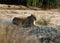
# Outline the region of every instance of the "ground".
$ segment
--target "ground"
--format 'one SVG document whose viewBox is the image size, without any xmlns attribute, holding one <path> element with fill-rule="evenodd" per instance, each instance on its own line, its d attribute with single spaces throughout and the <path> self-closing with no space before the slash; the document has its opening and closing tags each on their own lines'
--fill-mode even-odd
<svg viewBox="0 0 60 43">
<path fill-rule="evenodd" d="M 4 43 L 5 33 L 6 33 L 5 29 L 9 22 L 10 23 L 11 23 L 13 18 L 15 17 L 19 17 L 23 18 L 31 15 L 32 14 L 36 16 L 37 20 L 37 21 L 42 19 L 42 17 L 46 19 L 46 20 L 50 19 L 50 20 L 49 24 L 56 25 L 60 26 L 60 9 L 52 9 L 50 10 L 42 10 L 38 11 L 30 10 L 25 10 L 27 11 L 21 10 L 22 11 L 18 10 L 0 10 L 0 43 Z M 1 7 L 0 6 L 0 8 L 1 8 Z M 18 6 L 18 8 L 19 8 L 19 7 Z"/>
<path fill-rule="evenodd" d="M 4 4 L 0 4 L 0 10 L 42 10 L 42 8 L 38 7 L 27 6 L 19 5 L 10 5 Z M 58 8 L 60 8 L 59 6 Z M 47 7 L 46 9 L 48 9 Z M 54 9 L 55 9 L 55 8 L 54 7 Z"/>
<path fill-rule="evenodd" d="M 29 6 L 29 7 L 21 5 L 12 5 L 0 4 L 0 9 L 3 10 L 34 10 L 32 9 L 37 10 L 41 9 L 40 8 L 34 7 Z"/>
</svg>

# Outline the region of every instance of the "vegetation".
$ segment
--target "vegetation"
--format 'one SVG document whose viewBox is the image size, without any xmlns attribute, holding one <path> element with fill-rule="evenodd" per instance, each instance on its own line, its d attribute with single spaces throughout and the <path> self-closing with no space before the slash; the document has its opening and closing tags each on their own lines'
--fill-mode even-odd
<svg viewBox="0 0 60 43">
<path fill-rule="evenodd" d="M 43 17 L 39 20 L 35 22 L 39 25 L 49 25 L 50 21 L 50 18 L 46 19 L 47 18 Z"/>
<path fill-rule="evenodd" d="M 21 5 L 28 6 L 36 7 L 45 8 L 52 8 L 56 7 L 58 2 L 56 1 L 58 0 L 11 0 L 13 1 L 9 0 L 5 0 L 7 1 L 0 1 L 0 3 L 13 4 Z"/>
<path fill-rule="evenodd" d="M 27 5 L 31 6 L 40 7 L 46 8 L 47 7 L 55 7 L 57 4 L 56 0 L 27 0 Z"/>
</svg>

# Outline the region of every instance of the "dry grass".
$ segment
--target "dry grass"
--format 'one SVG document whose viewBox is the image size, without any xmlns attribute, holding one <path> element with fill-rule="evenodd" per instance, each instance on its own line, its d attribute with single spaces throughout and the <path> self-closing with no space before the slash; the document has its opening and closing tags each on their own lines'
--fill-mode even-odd
<svg viewBox="0 0 60 43">
<path fill-rule="evenodd" d="M 23 35 L 23 32 L 21 33 L 20 32 L 22 31 L 21 27 L 17 27 L 14 25 L 9 23 L 9 20 L 7 18 L 9 18 L 9 19 L 16 16 L 20 16 L 21 14 L 20 14 L 20 11 L 0 11 L 0 14 L 1 16 L 0 19 L 3 18 L 3 20 L 6 18 L 6 19 L 8 22 L 5 21 L 5 22 L 3 22 L 0 20 L 0 43 L 8 43 L 9 42 L 9 43 L 40 43 L 40 41 L 36 38 L 34 39 L 34 38 L 30 37 L 28 35 L 26 35 L 26 33 Z M 60 22 L 60 19 L 58 19 L 58 21 L 57 21 L 57 19 L 53 19 L 53 18 L 57 18 L 60 17 L 59 13 L 57 13 L 54 11 L 51 12 L 51 11 L 41 11 L 39 15 L 36 14 L 37 19 L 39 19 L 38 24 L 44 23 L 43 24 L 47 24 L 49 23 L 52 22 L 52 24 L 59 24 L 60 25 L 59 22 Z M 9 40 L 7 41 L 7 39 L 6 39 L 6 32 L 8 33 L 7 35 L 8 35 L 9 38 L 8 38 Z M 44 18 L 44 16 L 47 17 L 48 19 Z M 23 15 L 23 17 L 26 15 Z M 50 21 L 50 18 L 51 18 L 51 21 Z M 43 18 L 40 17 L 42 16 Z M 56 14 L 58 15 L 56 16 Z M 52 20 L 54 20 L 53 22 Z M 8 32 L 8 30 L 10 31 Z M 50 17 L 53 17 L 53 18 Z M 6 14 L 4 15 L 4 14 Z M 9 14 L 7 15 L 7 14 Z M 43 16 L 43 15 L 45 15 Z M 9 33 L 9 32 L 11 32 Z M 19 33 L 17 34 L 17 33 Z M 18 36 L 20 36 L 18 37 Z M 48 13 L 47 13 L 48 12 Z M 55 16 L 56 16 L 56 17 Z M 56 21 L 56 22 L 55 21 Z M 59 22 L 58 22 L 59 21 Z M 6 31 L 7 30 L 7 31 Z M 11 33 L 12 32 L 12 33 Z M 20 35 L 19 34 L 20 34 Z M 22 34 L 22 35 L 21 34 Z M 35 36 L 34 36 L 35 37 Z M 5 41 L 4 41 L 5 40 Z"/>
<path fill-rule="evenodd" d="M 6 34 L 5 29 L 5 25 L 0 23 L 0 43 L 4 43 L 5 35 Z M 4 27 L 3 28 L 3 26 L 4 26 Z"/>
<path fill-rule="evenodd" d="M 29 6 L 29 7 L 21 5 L 10 5 L 4 4 L 0 4 L 0 10 L 48 10 L 55 9 L 59 9 L 60 7 L 56 8 L 52 8 L 50 9 L 51 8 L 47 8 L 45 9 L 46 8 L 41 8 Z"/>
<path fill-rule="evenodd" d="M 29 8 L 25 7 L 27 6 L 19 5 L 12 5 L 0 4 L 0 10 L 29 10 Z"/>
<path fill-rule="evenodd" d="M 35 22 L 37 23 L 35 24 L 42 25 L 49 25 L 50 21 L 50 18 L 47 19 L 43 17 L 39 20 Z"/>
</svg>

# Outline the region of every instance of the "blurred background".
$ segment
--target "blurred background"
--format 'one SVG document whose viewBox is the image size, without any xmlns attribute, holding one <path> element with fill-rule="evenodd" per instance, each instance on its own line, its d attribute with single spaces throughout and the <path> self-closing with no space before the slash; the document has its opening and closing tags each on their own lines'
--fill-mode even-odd
<svg viewBox="0 0 60 43">
<path fill-rule="evenodd" d="M 28 9 L 32 9 L 36 8 L 34 9 L 40 8 L 47 9 L 56 8 L 60 8 L 60 0 L 0 0 L 0 4 L 5 4 L 9 5 L 8 7 L 10 8 L 10 5 L 12 5 L 19 6 L 15 8 L 20 8 L 20 7 L 24 6 L 23 9 L 25 8 Z M 21 8 L 21 9 L 22 9 L 23 8 Z"/>
</svg>

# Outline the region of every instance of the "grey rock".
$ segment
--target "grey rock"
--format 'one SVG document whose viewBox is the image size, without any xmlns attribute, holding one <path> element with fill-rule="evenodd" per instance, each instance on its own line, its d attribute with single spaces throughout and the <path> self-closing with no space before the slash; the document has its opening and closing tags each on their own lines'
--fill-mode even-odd
<svg viewBox="0 0 60 43">
<path fill-rule="evenodd" d="M 48 26 L 50 25 L 46 26 L 48 25 L 44 26 L 43 25 L 39 27 L 30 31 L 29 34 L 30 35 L 36 35 L 37 38 L 43 42 L 40 43 L 44 42 L 46 43 L 50 43 L 51 40 L 53 43 L 60 43 L 60 41 L 57 40 L 60 40 L 60 27 L 56 26 Z"/>
</svg>

